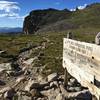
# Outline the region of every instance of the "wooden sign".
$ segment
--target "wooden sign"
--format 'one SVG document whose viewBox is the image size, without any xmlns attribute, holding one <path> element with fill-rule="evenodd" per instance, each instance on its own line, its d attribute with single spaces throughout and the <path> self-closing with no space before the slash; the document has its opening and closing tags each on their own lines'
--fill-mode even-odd
<svg viewBox="0 0 100 100">
<path fill-rule="evenodd" d="M 70 39 L 64 38 L 63 45 L 63 67 L 66 68 L 69 73 L 78 80 L 79 83 L 84 86 L 89 88 L 90 92 L 98 98 L 98 100 L 100 99 L 100 46 L 95 44 L 87 43 L 74 40 Z"/>
</svg>

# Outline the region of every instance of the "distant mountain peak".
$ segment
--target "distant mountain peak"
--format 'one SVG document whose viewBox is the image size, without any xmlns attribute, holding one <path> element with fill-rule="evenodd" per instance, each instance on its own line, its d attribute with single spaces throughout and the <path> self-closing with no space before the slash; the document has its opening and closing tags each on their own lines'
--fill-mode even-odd
<svg viewBox="0 0 100 100">
<path fill-rule="evenodd" d="M 4 33 L 17 32 L 22 32 L 22 28 L 20 27 L 0 27 L 0 33 Z"/>
</svg>

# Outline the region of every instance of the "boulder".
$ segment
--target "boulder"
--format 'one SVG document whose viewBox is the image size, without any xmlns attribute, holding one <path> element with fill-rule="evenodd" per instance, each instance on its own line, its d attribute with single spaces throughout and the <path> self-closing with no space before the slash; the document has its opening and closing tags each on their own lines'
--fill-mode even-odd
<svg viewBox="0 0 100 100">
<path fill-rule="evenodd" d="M 20 83 L 21 81 L 25 81 L 26 80 L 24 76 L 20 77 L 18 77 L 16 81 L 16 83 Z"/>
<path fill-rule="evenodd" d="M 41 75 L 38 75 L 38 80 L 39 82 L 43 82 L 44 79 L 43 78 Z"/>
<path fill-rule="evenodd" d="M 18 100 L 32 100 L 31 97 L 25 95 L 23 96 L 24 95 L 20 96 L 19 95 Z"/>
<path fill-rule="evenodd" d="M 75 91 L 78 92 L 82 90 L 82 88 L 80 87 L 75 87 Z"/>
<path fill-rule="evenodd" d="M 31 72 L 30 70 L 25 70 L 24 75 L 28 75 L 32 73 Z"/>
<path fill-rule="evenodd" d="M 0 85 L 6 85 L 6 83 L 4 81 L 0 80 Z"/>
<path fill-rule="evenodd" d="M 73 87 L 69 87 L 68 90 L 70 92 L 75 92 L 75 88 Z"/>
<path fill-rule="evenodd" d="M 60 93 L 59 93 L 56 98 L 55 100 L 65 100 L 65 97 Z"/>
<path fill-rule="evenodd" d="M 41 95 L 39 91 L 36 89 L 32 89 L 30 92 L 32 97 L 39 97 Z"/>
<path fill-rule="evenodd" d="M 48 82 L 55 81 L 56 80 L 58 76 L 57 73 L 53 73 L 49 75 L 48 76 L 47 78 Z"/>
<path fill-rule="evenodd" d="M 50 83 L 50 87 L 58 87 L 58 85 L 57 81 L 54 81 Z"/>
<path fill-rule="evenodd" d="M 16 71 L 18 72 L 14 71 L 6 71 L 7 75 L 10 76 L 19 76 L 25 73 L 23 72 L 25 71 Z"/>
<path fill-rule="evenodd" d="M 25 90 L 28 91 L 30 91 L 32 89 L 36 89 L 40 87 L 40 84 L 36 82 L 33 80 L 29 80 L 28 84 L 25 86 Z"/>
<path fill-rule="evenodd" d="M 77 82 L 78 83 L 76 79 L 72 78 L 71 77 L 69 85 L 72 86 L 77 86 Z"/>
<path fill-rule="evenodd" d="M 25 86 L 25 91 L 30 91 L 33 84 L 34 84 L 34 80 L 29 80 L 28 84 Z"/>
<path fill-rule="evenodd" d="M 11 63 L 3 63 L 1 64 L 0 65 L 0 70 L 12 70 Z"/>
<path fill-rule="evenodd" d="M 4 98 L 13 98 L 13 97 L 15 94 L 16 93 L 14 89 L 12 88 L 10 89 L 4 93 Z"/>
<path fill-rule="evenodd" d="M 12 88 L 8 87 L 6 87 L 0 90 L 0 94 L 5 93 L 5 92 L 10 90 Z"/>
</svg>

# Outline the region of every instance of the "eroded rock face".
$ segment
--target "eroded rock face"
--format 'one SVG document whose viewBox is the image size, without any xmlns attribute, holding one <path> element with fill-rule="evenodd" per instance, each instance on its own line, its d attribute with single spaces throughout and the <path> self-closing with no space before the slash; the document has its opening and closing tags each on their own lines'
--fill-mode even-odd
<svg viewBox="0 0 100 100">
<path fill-rule="evenodd" d="M 43 31 L 47 25 L 50 24 L 50 25 L 54 23 L 56 23 L 56 22 L 69 17 L 71 13 L 70 11 L 66 9 L 67 10 L 61 10 L 63 11 L 59 10 L 53 9 L 49 8 L 51 9 L 39 10 L 35 10 L 31 12 L 30 13 L 25 19 L 23 25 L 23 32 L 26 34 L 33 34 L 38 31 L 38 30 L 43 28 Z M 55 29 L 56 30 L 57 30 L 59 29 L 56 29 L 57 27 L 57 25 L 54 25 Z M 67 26 L 69 26 L 68 24 Z"/>
</svg>

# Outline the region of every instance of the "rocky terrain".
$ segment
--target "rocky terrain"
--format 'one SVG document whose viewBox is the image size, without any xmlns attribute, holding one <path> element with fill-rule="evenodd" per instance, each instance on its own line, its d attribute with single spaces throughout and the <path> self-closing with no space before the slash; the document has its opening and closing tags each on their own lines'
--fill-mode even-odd
<svg viewBox="0 0 100 100">
<path fill-rule="evenodd" d="M 39 49 L 43 50 L 45 49 L 45 45 L 43 42 L 42 45 L 38 46 L 32 46 L 26 49 L 22 50 L 21 51 L 16 60 L 12 61 L 14 62 L 4 63 L 0 64 L 0 100 L 81 100 L 79 99 L 86 100 L 91 100 L 91 95 L 87 88 L 82 87 L 77 81 L 77 80 L 70 76 L 69 79 L 68 85 L 65 88 L 64 85 L 64 76 L 63 74 L 53 73 L 50 74 L 46 76 L 45 77 L 42 73 L 43 69 L 44 71 L 45 65 L 40 67 L 36 66 L 33 67 L 34 63 L 40 60 L 41 56 L 43 56 L 43 52 L 42 54 L 40 50 L 34 57 L 35 58 L 28 58 L 32 53 L 35 49 L 36 51 Z"/>
<path fill-rule="evenodd" d="M 0 35 L 0 100 L 91 100 L 91 95 L 88 89 L 84 87 L 83 87 L 78 83 L 76 79 L 69 75 L 68 76 L 68 83 L 65 87 L 64 84 L 64 70 L 62 66 L 62 62 L 63 42 L 63 38 L 67 38 L 67 33 L 71 31 L 74 35 L 74 39 L 81 41 L 83 41 L 93 43 L 95 38 L 95 36 L 100 30 L 100 18 L 100 13 L 98 9 L 100 9 L 100 5 L 99 3 L 95 3 L 88 6 L 84 9 L 82 10 L 77 9 L 75 12 L 67 10 L 68 9 L 60 10 L 53 9 L 37 10 L 33 11 L 26 17 L 24 21 L 23 30 L 25 34 L 21 35 L 7 36 L 9 35 L 3 36 Z M 27 34 L 32 34 L 30 35 L 25 35 Z"/>
</svg>

